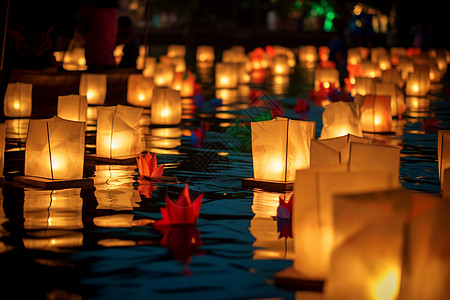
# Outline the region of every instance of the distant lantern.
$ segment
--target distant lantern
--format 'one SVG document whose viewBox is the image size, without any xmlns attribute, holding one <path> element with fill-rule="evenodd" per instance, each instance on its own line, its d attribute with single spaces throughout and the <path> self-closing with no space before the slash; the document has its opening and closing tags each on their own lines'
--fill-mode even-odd
<svg viewBox="0 0 450 300">
<path fill-rule="evenodd" d="M 216 63 L 215 68 L 215 87 L 218 88 L 236 88 L 238 84 L 238 78 L 237 65 L 234 63 Z"/>
<path fill-rule="evenodd" d="M 32 83 L 24 83 L 18 82 L 16 83 L 8 83 L 4 99 L 4 115 L 7 117 L 30 117 L 32 110 Z"/>
<path fill-rule="evenodd" d="M 378 65 L 374 63 L 369 60 L 363 60 L 359 63 L 359 67 L 358 70 L 359 76 L 371 78 L 377 78 L 381 77 L 381 70 Z"/>
<path fill-rule="evenodd" d="M 407 79 L 406 78 L 405 94 L 409 96 L 417 96 L 422 97 L 427 95 L 429 91 L 430 85 L 430 83 L 429 72 L 425 71 L 426 70 L 418 69 L 420 70 L 416 70 L 412 73 L 409 73 Z"/>
<path fill-rule="evenodd" d="M 444 170 L 450 168 L 450 130 L 439 130 L 438 132 L 437 155 L 438 153 L 438 167 L 441 189 L 442 191 L 444 180 L 444 174 L 445 174 Z"/>
<path fill-rule="evenodd" d="M 49 119 L 31 119 L 29 122 L 29 127 L 25 150 L 25 163 L 24 172 L 25 176 L 19 176 L 14 179 L 16 180 L 38 186 L 48 187 L 61 181 L 69 181 L 77 186 L 77 184 L 85 183 L 83 180 L 84 155 L 85 151 L 85 122 L 71 121 L 62 119 L 56 116 Z M 87 183 L 92 185 L 92 180 L 88 180 Z M 62 187 L 69 187 L 64 185 Z"/>
<path fill-rule="evenodd" d="M 372 143 L 371 139 L 356 136 L 349 134 L 348 135 L 327 139 L 311 139 L 311 145 L 310 164 L 311 168 L 318 167 L 324 167 L 331 166 L 344 165 L 348 164 L 349 160 L 350 152 L 350 147 L 351 143 L 355 142 L 364 143 Z"/>
<path fill-rule="evenodd" d="M 360 63 L 362 59 L 360 49 L 356 48 L 349 48 L 347 51 L 347 64 L 350 65 L 356 65 Z"/>
<path fill-rule="evenodd" d="M 127 87 L 127 102 L 132 105 L 139 107 L 150 107 L 152 99 L 153 94 L 154 84 L 153 79 L 145 77 L 141 74 L 130 74 L 128 78 Z"/>
<path fill-rule="evenodd" d="M 239 62 L 241 63 L 236 63 L 237 66 L 236 66 L 238 74 L 238 83 L 241 84 L 246 84 L 250 82 L 250 75 L 244 62 Z"/>
<path fill-rule="evenodd" d="M 351 90 L 351 94 L 354 98 L 356 95 L 360 95 L 364 96 L 368 94 L 374 94 L 375 92 L 375 83 L 379 80 L 374 78 L 362 77 L 358 76 L 356 77 L 355 78 L 355 83 Z"/>
<path fill-rule="evenodd" d="M 353 194 L 365 192 L 382 191 L 400 187 L 394 175 L 389 172 L 368 169 L 364 171 L 348 171 L 346 166 L 337 166 L 339 167 L 313 168 L 302 170 L 297 170 L 294 185 L 294 202 L 292 216 L 292 227 L 294 239 L 294 246 L 295 256 L 293 264 L 294 271 L 298 274 L 297 278 L 309 281 L 326 281 L 329 274 L 329 264 L 334 242 L 333 201 L 333 196 L 340 194 Z"/>
<path fill-rule="evenodd" d="M 152 124 L 161 125 L 175 125 L 181 123 L 182 109 L 180 92 L 169 88 L 155 88 L 153 96 L 151 111 L 151 120 Z"/>
<path fill-rule="evenodd" d="M 187 71 L 183 76 L 183 79 L 181 84 L 180 97 L 184 98 L 187 97 L 193 97 L 195 93 L 195 76 L 191 71 Z"/>
<path fill-rule="evenodd" d="M 378 64 L 380 60 L 380 57 L 386 56 L 389 58 L 387 49 L 383 47 L 374 47 L 370 49 L 370 57 L 371 61 Z"/>
<path fill-rule="evenodd" d="M 399 71 L 395 68 L 390 68 L 392 69 L 384 70 L 382 72 L 381 81 L 384 82 L 391 82 L 393 83 L 400 88 L 403 88 L 404 84 L 404 80 L 403 80 Z"/>
<path fill-rule="evenodd" d="M 300 62 L 315 63 L 317 60 L 317 50 L 316 46 L 310 45 L 299 46 L 299 60 Z"/>
<path fill-rule="evenodd" d="M 400 72 L 402 80 L 404 81 L 408 78 L 408 74 L 414 72 L 414 63 L 412 59 L 411 59 L 407 56 L 400 56 L 399 59 L 396 69 Z"/>
<path fill-rule="evenodd" d="M 329 60 L 330 48 L 326 46 L 320 46 L 318 50 L 319 56 L 319 60 L 322 62 L 328 61 Z"/>
<path fill-rule="evenodd" d="M 361 127 L 362 131 L 367 132 L 377 133 L 390 132 L 392 131 L 392 121 L 391 104 L 391 100 L 390 96 L 381 96 L 371 94 L 364 96 L 357 96 L 354 101 L 360 103 L 361 117 Z"/>
<path fill-rule="evenodd" d="M 299 169 L 308 168 L 310 163 L 310 144 L 315 135 L 315 122 L 309 121 L 293 120 L 279 117 L 268 121 L 251 122 L 252 148 L 252 152 L 254 180 L 259 181 L 292 182 L 295 177 L 295 170 Z"/>
<path fill-rule="evenodd" d="M 170 58 L 170 63 L 175 66 L 175 73 L 179 72 L 183 72 L 183 74 L 186 70 L 186 65 L 185 58 L 183 57 L 174 57 Z"/>
<path fill-rule="evenodd" d="M 392 65 L 397 66 L 400 57 L 404 57 L 407 56 L 406 48 L 402 47 L 394 47 L 390 48 L 390 58 Z"/>
<path fill-rule="evenodd" d="M 107 74 L 81 74 L 79 90 L 79 94 L 87 97 L 87 101 L 89 105 L 103 105 L 105 101 L 106 97 L 107 83 Z"/>
<path fill-rule="evenodd" d="M 0 126 L 0 180 L 1 182 L 3 178 L 4 179 L 3 173 L 4 167 L 4 155 L 5 151 L 6 135 L 6 125 L 5 123 L 1 123 Z"/>
<path fill-rule="evenodd" d="M 101 106 L 97 108 L 97 123 L 96 146 L 96 155 L 101 157 L 112 158 L 131 156 L 135 156 L 141 153 L 142 149 L 141 138 L 141 134 L 139 126 L 140 118 L 143 112 L 143 108 L 132 107 L 128 106 L 119 105 L 115 106 Z"/>
<path fill-rule="evenodd" d="M 167 56 L 171 58 L 176 57 L 183 57 L 184 59 L 186 52 L 186 47 L 185 45 L 173 44 L 169 44 L 167 50 Z"/>
<path fill-rule="evenodd" d="M 333 68 L 316 68 L 315 70 L 314 87 L 315 91 L 319 91 L 321 86 L 322 86 L 327 89 L 333 87 L 337 89 L 340 89 L 339 72 L 337 69 Z"/>
<path fill-rule="evenodd" d="M 70 71 L 75 70 L 80 71 L 85 70 L 87 69 L 85 55 L 85 49 L 81 47 L 76 47 L 64 52 L 63 63 L 63 68 Z"/>
<path fill-rule="evenodd" d="M 285 55 L 276 55 L 273 59 L 272 75 L 278 75 L 285 76 L 289 75 L 290 71 L 290 68 L 288 64 L 288 57 Z"/>
<path fill-rule="evenodd" d="M 209 45 L 201 45 L 197 47 L 196 52 L 196 57 L 197 63 L 208 62 L 214 62 L 215 58 L 214 47 Z"/>
<path fill-rule="evenodd" d="M 437 196 L 409 191 L 402 189 L 388 191 L 374 192 L 352 195 L 339 195 L 334 197 L 334 206 L 335 242 L 330 261 L 330 272 L 325 285 L 324 295 L 326 299 L 448 299 L 450 295 L 448 288 L 449 275 L 448 268 L 449 259 L 447 254 L 450 248 L 450 240 L 445 229 L 450 225 L 449 219 L 450 205 Z"/>
<path fill-rule="evenodd" d="M 340 101 L 326 105 L 322 116 L 323 126 L 321 132 L 320 138 L 330 138 L 342 136 L 350 134 L 362 137 L 362 132 L 360 120 L 360 113 L 359 108 L 356 103 Z"/>
<path fill-rule="evenodd" d="M 140 70 L 142 70 L 142 74 L 144 77 L 153 78 L 155 74 L 156 64 L 156 57 L 152 57 L 148 56 L 146 57 L 141 58 L 143 59 L 138 58 L 139 67 L 137 68 Z"/>
<path fill-rule="evenodd" d="M 375 95 L 380 96 L 380 95 L 389 96 L 391 101 L 391 112 L 393 117 L 401 117 L 405 110 L 406 110 L 406 106 L 404 98 L 404 94 L 402 90 L 392 82 L 375 82 Z"/>
<path fill-rule="evenodd" d="M 63 96 L 58 96 L 57 116 L 63 119 L 75 121 L 87 122 L 87 100 L 86 96 L 76 95 L 65 95 Z"/>
<path fill-rule="evenodd" d="M 161 63 L 161 62 L 156 64 L 154 78 L 154 82 L 156 87 L 170 87 L 174 79 L 175 70 L 175 66 L 171 64 Z"/>
</svg>

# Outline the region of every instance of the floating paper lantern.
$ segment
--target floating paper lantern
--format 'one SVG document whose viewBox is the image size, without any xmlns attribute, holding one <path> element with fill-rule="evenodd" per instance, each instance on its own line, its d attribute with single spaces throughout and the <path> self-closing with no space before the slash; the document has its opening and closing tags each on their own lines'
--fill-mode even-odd
<svg viewBox="0 0 450 300">
<path fill-rule="evenodd" d="M 430 84 L 429 72 L 421 69 L 417 69 L 413 73 L 409 73 L 406 82 L 405 91 L 406 95 L 411 96 L 417 96 L 421 97 L 427 95 L 429 90 Z"/>
<path fill-rule="evenodd" d="M 404 81 L 401 76 L 400 72 L 395 68 L 393 68 L 386 70 L 382 70 L 381 81 L 384 82 L 389 82 L 393 83 L 400 88 L 402 88 L 404 85 Z"/>
<path fill-rule="evenodd" d="M 4 115 L 7 117 L 30 117 L 32 110 L 32 83 L 24 83 L 18 82 L 16 83 L 8 83 L 4 99 Z"/>
<path fill-rule="evenodd" d="M 331 168 L 314 168 L 296 171 L 294 187 L 294 200 L 292 220 L 292 227 L 294 239 L 294 246 L 295 256 L 293 264 L 293 268 L 303 280 L 322 281 L 327 279 L 329 272 L 329 262 L 334 240 L 333 203 L 333 196 L 342 193 L 351 194 L 374 191 L 382 191 L 399 186 L 391 172 L 370 170 L 360 171 L 347 171 L 345 166 Z"/>
<path fill-rule="evenodd" d="M 400 56 L 401 57 L 406 57 L 407 55 L 406 48 L 402 47 L 394 47 L 390 48 L 390 57 L 392 65 L 396 66 L 398 64 Z"/>
<path fill-rule="evenodd" d="M 403 81 L 406 81 L 407 77 L 408 79 L 408 74 L 414 72 L 414 64 L 413 60 L 406 56 L 401 56 L 396 67 L 396 68 L 400 73 Z"/>
<path fill-rule="evenodd" d="M 143 111 L 143 108 L 130 107 L 128 106 L 119 105 L 115 106 L 102 106 L 97 108 L 97 122 L 96 145 L 96 156 L 111 158 L 132 156 L 136 156 L 141 153 L 142 149 L 141 138 L 141 134 L 139 126 L 139 121 Z"/>
<path fill-rule="evenodd" d="M 438 142 L 437 146 L 439 179 L 440 179 L 441 187 L 441 191 L 443 188 L 443 186 L 445 178 L 444 173 L 445 175 L 444 170 L 450 168 L 450 130 L 439 130 L 438 133 Z"/>
<path fill-rule="evenodd" d="M 351 94 L 354 98 L 356 95 L 360 95 L 364 96 L 368 94 L 374 94 L 375 92 L 375 83 L 378 82 L 378 79 L 365 77 L 357 76 L 355 78 L 355 83 L 351 90 Z"/>
<path fill-rule="evenodd" d="M 15 119 L 7 119 L 5 120 L 6 130 L 6 139 L 12 141 L 17 141 L 20 143 L 26 141 L 26 138 L 28 133 L 29 121 L 31 119 L 25 118 L 19 118 Z"/>
<path fill-rule="evenodd" d="M 180 95 L 180 97 L 184 98 L 187 97 L 193 97 L 195 93 L 195 75 L 190 71 L 188 71 L 188 72 L 184 74 L 181 86 Z"/>
<path fill-rule="evenodd" d="M 361 117 L 361 127 L 362 131 L 367 132 L 375 132 L 379 133 L 392 131 L 392 124 L 391 101 L 390 96 L 379 96 L 370 94 L 366 96 L 358 96 L 355 98 L 355 102 L 360 103 Z"/>
<path fill-rule="evenodd" d="M 87 101 L 89 105 L 103 105 L 105 101 L 106 97 L 107 81 L 107 74 L 81 74 L 79 90 L 79 94 L 87 97 Z"/>
<path fill-rule="evenodd" d="M 39 184 L 41 177 L 43 183 L 55 180 L 71 180 L 74 184 L 83 178 L 84 157 L 85 147 L 85 123 L 73 121 L 65 120 L 56 116 L 50 119 L 31 119 L 29 123 L 29 129 L 26 143 L 25 154 L 25 163 L 24 172 L 25 176 L 16 176 L 15 180 L 31 184 Z M 85 183 L 91 184 L 91 179 Z M 29 178 L 32 182 L 28 183 Z"/>
<path fill-rule="evenodd" d="M 406 108 L 403 91 L 397 86 L 391 82 L 375 82 L 375 89 L 374 93 L 378 96 L 389 96 L 391 103 L 391 112 L 393 117 L 401 117 L 404 112 Z"/>
<path fill-rule="evenodd" d="M 315 63 L 317 60 L 317 49 L 315 46 L 311 45 L 306 45 L 304 46 L 300 46 L 299 49 L 299 60 L 300 62 L 304 62 Z"/>
<path fill-rule="evenodd" d="M 288 64 L 288 59 L 286 55 L 276 55 L 273 59 L 273 66 L 272 71 L 273 75 L 280 75 L 285 76 L 289 75 L 290 71 L 290 68 Z"/>
<path fill-rule="evenodd" d="M 75 47 L 69 51 L 65 51 L 63 59 L 63 68 L 66 70 L 72 71 L 73 70 L 82 71 L 87 69 L 86 61 L 85 56 L 85 49 L 81 47 Z"/>
<path fill-rule="evenodd" d="M 344 136 L 334 138 L 326 139 L 315 139 L 311 140 L 310 163 L 311 168 L 317 167 L 321 167 L 343 165 L 348 164 L 350 152 L 350 146 L 352 142 L 367 143 L 372 143 L 372 140 L 369 139 L 348 134 Z"/>
<path fill-rule="evenodd" d="M 185 58 L 183 57 L 173 57 L 171 58 L 170 59 L 170 64 L 174 65 L 175 67 L 175 73 L 179 72 L 183 72 L 183 74 L 186 70 L 186 65 Z"/>
<path fill-rule="evenodd" d="M 358 105 L 354 103 L 338 101 L 339 102 L 332 103 L 326 106 L 324 111 L 322 115 L 323 126 L 321 132 L 320 138 L 330 138 L 342 136 L 349 134 L 362 137 L 362 132 L 360 120 L 360 113 Z"/>
<path fill-rule="evenodd" d="M 295 177 L 295 170 L 309 167 L 310 159 L 310 141 L 315 137 L 315 122 L 292 120 L 285 118 L 276 118 L 269 121 L 251 122 L 252 146 L 252 152 L 254 179 L 265 181 L 278 181 L 282 182 L 293 181 Z"/>
<path fill-rule="evenodd" d="M 329 60 L 330 48 L 326 46 L 320 46 L 318 50 L 319 56 L 319 60 L 323 62 L 327 61 Z"/>
<path fill-rule="evenodd" d="M 148 78 L 141 74 L 130 74 L 128 78 L 127 87 L 127 102 L 132 105 L 140 107 L 150 107 L 153 94 L 154 83 L 152 78 Z"/>
<path fill-rule="evenodd" d="M 370 51 L 367 47 L 355 47 L 353 48 L 349 48 L 347 51 L 347 64 L 350 65 L 356 65 L 360 63 L 363 60 L 367 58 Z"/>
<path fill-rule="evenodd" d="M 151 120 L 152 124 L 163 125 L 175 125 L 181 123 L 181 116 L 182 110 L 180 92 L 169 88 L 155 88 L 153 96 L 153 99 L 151 111 Z"/>
<path fill-rule="evenodd" d="M 156 66 L 156 57 L 147 57 L 141 58 L 139 57 L 137 61 L 137 65 L 139 70 L 142 70 L 142 75 L 145 77 L 153 78 L 155 74 Z"/>
<path fill-rule="evenodd" d="M 214 62 L 215 58 L 214 47 L 209 45 L 201 45 L 197 47 L 196 52 L 196 57 L 197 63 L 206 62 Z"/>
<path fill-rule="evenodd" d="M 87 100 L 86 96 L 76 95 L 64 95 L 64 96 L 58 96 L 57 116 L 63 119 L 75 121 L 87 122 Z"/>
<path fill-rule="evenodd" d="M 325 89 L 328 89 L 333 86 L 334 88 L 339 89 L 340 87 L 339 75 L 339 71 L 337 69 L 331 68 L 317 68 L 315 69 L 314 88 L 316 91 L 319 91 L 322 84 Z"/>
<path fill-rule="evenodd" d="M 238 83 L 238 78 L 237 65 L 233 63 L 216 63 L 215 68 L 215 84 L 216 88 L 236 88 Z"/>
<path fill-rule="evenodd" d="M 171 44 L 172 45 L 168 45 L 167 52 L 167 56 L 171 58 L 176 57 L 183 57 L 184 59 L 186 52 L 186 47 L 185 45 Z"/>
<path fill-rule="evenodd" d="M 383 71 L 387 70 L 392 68 L 392 67 L 389 55 L 385 54 L 386 55 L 380 55 L 378 58 L 378 67 Z"/>
<path fill-rule="evenodd" d="M 154 79 L 155 86 L 160 87 L 167 87 L 171 86 L 172 83 L 174 78 L 175 70 L 175 66 L 171 64 L 161 63 L 161 62 L 156 64 L 155 70 Z"/>
<path fill-rule="evenodd" d="M 381 77 L 381 70 L 378 66 L 378 65 L 368 60 L 362 60 L 359 64 L 358 72 L 359 76 L 363 77 L 376 78 Z"/>
</svg>

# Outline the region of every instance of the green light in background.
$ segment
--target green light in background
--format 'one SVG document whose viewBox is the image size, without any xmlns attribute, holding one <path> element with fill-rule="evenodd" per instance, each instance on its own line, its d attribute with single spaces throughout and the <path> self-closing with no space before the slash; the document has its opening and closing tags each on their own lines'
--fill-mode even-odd
<svg viewBox="0 0 450 300">
<path fill-rule="evenodd" d="M 333 23 L 332 20 L 331 20 L 327 18 L 324 22 L 324 26 L 323 27 L 324 31 L 328 32 L 332 31 L 333 27 Z"/>
</svg>

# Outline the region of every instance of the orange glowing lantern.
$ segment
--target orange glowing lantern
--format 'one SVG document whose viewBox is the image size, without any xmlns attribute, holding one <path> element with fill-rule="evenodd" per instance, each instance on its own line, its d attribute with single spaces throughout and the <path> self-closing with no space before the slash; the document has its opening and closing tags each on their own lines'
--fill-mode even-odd
<svg viewBox="0 0 450 300">
<path fill-rule="evenodd" d="M 161 62 L 156 64 L 154 78 L 154 82 L 156 87 L 170 87 L 174 79 L 175 70 L 175 66 L 171 64 L 163 63 L 162 64 Z"/>
<path fill-rule="evenodd" d="M 214 47 L 209 45 L 201 45 L 197 47 L 196 52 L 196 57 L 197 63 L 210 62 L 214 62 L 215 58 Z"/>
<path fill-rule="evenodd" d="M 383 55 L 380 55 L 378 58 L 378 67 L 383 71 L 391 69 L 392 67 L 389 55 L 387 54 Z"/>
<path fill-rule="evenodd" d="M 232 63 L 216 63 L 215 68 L 215 84 L 216 88 L 236 88 L 238 83 L 238 75 L 237 68 L 236 64 Z"/>
<path fill-rule="evenodd" d="M 32 83 L 24 83 L 18 82 L 16 83 L 8 83 L 6 91 L 4 98 L 4 115 L 7 117 L 30 117 L 32 110 Z"/>
<path fill-rule="evenodd" d="M 85 123 L 81 122 L 65 120 L 56 116 L 50 119 L 30 119 L 27 139 L 26 141 L 24 176 L 18 176 L 14 179 L 20 182 L 45 188 L 66 187 L 74 187 L 94 184 L 92 179 L 83 179 L 83 175 L 85 144 Z"/>
<path fill-rule="evenodd" d="M 350 153 L 350 147 L 351 143 L 355 142 L 362 143 L 372 143 L 372 140 L 369 139 L 348 134 L 344 136 L 334 138 L 326 139 L 315 139 L 311 140 L 311 144 L 310 163 L 311 168 L 318 167 L 322 167 L 342 165 L 348 164 Z"/>
<path fill-rule="evenodd" d="M 351 102 L 347 102 L 339 101 L 327 105 L 322 115 L 323 126 L 321 132 L 320 138 L 323 139 L 336 137 L 343 136 L 349 134 L 357 136 L 362 137 L 362 132 L 360 120 L 360 113 L 358 105 Z"/>
<path fill-rule="evenodd" d="M 288 64 L 288 57 L 285 55 L 276 55 L 273 59 L 273 64 L 272 71 L 273 75 L 285 76 L 289 75 L 290 71 L 290 68 Z"/>
<path fill-rule="evenodd" d="M 143 108 L 132 107 L 128 106 L 118 105 L 116 106 L 102 106 L 97 108 L 97 122 L 96 145 L 96 157 L 100 159 L 105 158 L 111 159 L 118 158 L 132 157 L 133 164 L 135 162 L 135 157 L 139 155 L 142 151 L 141 136 L 139 125 L 139 121 L 143 111 Z"/>
<path fill-rule="evenodd" d="M 314 90 L 319 91 L 322 84 L 325 89 L 329 89 L 331 87 L 338 89 L 340 88 L 339 73 L 340 72 L 336 69 L 332 68 L 320 68 L 316 67 L 315 70 L 314 77 L 315 75 L 314 82 Z"/>
<path fill-rule="evenodd" d="M 405 81 L 407 80 L 408 74 L 414 72 L 414 63 L 412 59 L 411 59 L 407 56 L 400 56 L 399 59 L 396 69 L 400 72 L 402 80 Z"/>
<path fill-rule="evenodd" d="M 252 146 L 252 155 L 253 163 L 254 181 L 243 181 L 243 186 L 247 183 L 264 182 L 279 182 L 286 187 L 286 183 L 292 183 L 295 177 L 295 170 L 299 169 L 308 168 L 310 163 L 310 144 L 315 135 L 315 122 L 309 121 L 292 120 L 280 117 L 267 121 L 251 122 Z"/>
<path fill-rule="evenodd" d="M 106 97 L 107 83 L 107 74 L 81 74 L 80 81 L 79 90 L 79 94 L 87 97 L 87 103 L 90 105 L 103 105 L 105 101 Z"/>
<path fill-rule="evenodd" d="M 382 70 L 382 72 L 381 81 L 386 82 L 391 82 L 393 83 L 400 88 L 403 88 L 404 84 L 404 80 L 403 80 L 399 71 L 395 68 L 390 68 L 392 69 Z"/>
<path fill-rule="evenodd" d="M 405 90 L 405 94 L 409 96 L 414 96 L 423 97 L 427 95 L 429 91 L 430 85 L 430 80 L 429 73 L 428 69 L 420 68 L 416 68 L 413 73 L 409 73 L 406 81 Z"/>
<path fill-rule="evenodd" d="M 402 47 L 394 47 L 390 48 L 390 57 L 392 65 L 397 66 L 400 57 L 407 57 L 407 55 L 406 48 Z"/>
<path fill-rule="evenodd" d="M 155 74 L 156 66 L 156 57 L 145 57 L 141 59 L 139 57 L 137 62 L 138 64 L 138 69 L 142 70 L 142 74 L 144 77 L 153 78 Z"/>
<path fill-rule="evenodd" d="M 361 125 L 362 131 L 367 132 L 381 133 L 384 132 L 392 132 L 392 126 L 391 101 L 390 96 L 382 96 L 370 94 L 365 96 L 359 96 L 359 95 L 355 98 L 355 102 L 360 104 L 361 116 Z"/>
<path fill-rule="evenodd" d="M 63 59 L 63 67 L 65 70 L 74 71 L 72 70 L 82 71 L 87 69 L 85 55 L 85 49 L 81 47 L 75 47 L 68 51 L 65 51 Z"/>
<path fill-rule="evenodd" d="M 186 52 L 186 46 L 184 45 L 174 44 L 170 44 L 172 45 L 168 45 L 167 51 L 167 55 L 169 58 L 178 57 L 183 57 L 184 59 Z"/>
<path fill-rule="evenodd" d="M 365 192 L 382 191 L 395 188 L 399 186 L 394 176 L 390 172 L 373 170 L 368 169 L 364 171 L 348 171 L 347 166 L 343 165 L 338 167 L 316 168 L 297 170 L 294 185 L 294 200 L 292 216 L 292 227 L 294 239 L 294 246 L 295 256 L 292 268 L 296 277 L 309 281 L 324 281 L 328 278 L 330 257 L 334 243 L 334 214 L 333 196 L 340 194 L 356 194 Z"/>
<path fill-rule="evenodd" d="M 316 46 L 310 45 L 303 45 L 305 46 L 300 46 L 298 50 L 299 50 L 299 61 L 301 62 L 312 63 L 314 64 L 317 60 L 317 50 Z"/>
<path fill-rule="evenodd" d="M 193 97 L 195 93 L 195 75 L 190 71 L 188 71 L 188 72 L 184 74 L 181 86 L 180 95 L 180 97 L 184 98 L 189 97 Z"/>
<path fill-rule="evenodd" d="M 175 67 L 175 73 L 180 72 L 185 72 L 186 70 L 186 65 L 185 58 L 183 57 L 174 57 L 170 58 L 170 64 L 174 65 Z"/>
<path fill-rule="evenodd" d="M 351 94 L 354 98 L 356 95 L 360 95 L 364 96 L 368 94 L 374 94 L 375 92 L 375 83 L 379 80 L 375 78 L 362 77 L 358 76 L 356 77 L 355 78 L 355 83 L 351 90 Z"/>
<path fill-rule="evenodd" d="M 329 60 L 330 48 L 326 46 L 320 46 L 318 50 L 319 56 L 319 60 L 323 62 L 327 61 Z"/>
<path fill-rule="evenodd" d="M 58 97 L 57 116 L 61 118 L 69 120 L 76 121 L 87 122 L 87 100 L 86 96 L 74 95 L 67 95 Z"/>
<path fill-rule="evenodd" d="M 393 117 L 401 117 L 404 112 L 406 108 L 403 91 L 397 86 L 391 82 L 375 82 L 375 89 L 374 94 L 378 96 L 389 96 L 391 101 L 391 112 Z"/>
<path fill-rule="evenodd" d="M 364 77 L 374 78 L 378 78 L 381 77 L 381 70 L 378 66 L 378 65 L 369 60 L 362 60 L 359 64 L 359 68 L 358 70 L 359 76 Z"/>
<path fill-rule="evenodd" d="M 130 74 L 128 78 L 127 87 L 127 102 L 132 105 L 140 107 L 150 107 L 153 95 L 154 83 L 152 78 L 148 78 L 141 74 Z"/>
<path fill-rule="evenodd" d="M 438 133 L 438 142 L 437 146 L 438 156 L 438 165 L 439 177 L 441 185 L 441 191 L 443 188 L 445 174 L 444 170 L 450 168 L 450 130 L 439 130 Z"/>
<path fill-rule="evenodd" d="M 156 88 L 154 91 L 151 112 L 151 120 L 152 124 L 163 125 L 175 125 L 181 123 L 181 116 L 182 110 L 180 92 L 169 88 Z"/>
</svg>

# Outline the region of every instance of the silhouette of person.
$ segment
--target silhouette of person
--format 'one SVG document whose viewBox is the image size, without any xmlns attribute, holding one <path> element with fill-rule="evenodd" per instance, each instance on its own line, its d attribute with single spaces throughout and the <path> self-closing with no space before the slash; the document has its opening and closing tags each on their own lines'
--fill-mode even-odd
<svg viewBox="0 0 450 300">
<path fill-rule="evenodd" d="M 119 64 L 119 68 L 136 68 L 137 59 L 139 55 L 140 41 L 136 35 L 133 31 L 133 27 L 131 19 L 127 16 L 121 16 L 118 20 L 118 26 L 117 45 L 124 44 L 123 51 L 123 55 Z"/>
</svg>

